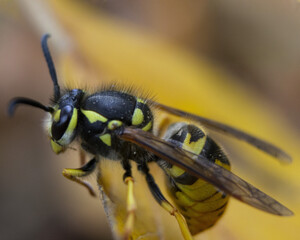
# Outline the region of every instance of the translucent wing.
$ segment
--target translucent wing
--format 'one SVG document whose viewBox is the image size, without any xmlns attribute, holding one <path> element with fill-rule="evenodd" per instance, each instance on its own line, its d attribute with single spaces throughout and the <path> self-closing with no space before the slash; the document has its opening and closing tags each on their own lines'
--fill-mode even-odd
<svg viewBox="0 0 300 240">
<path fill-rule="evenodd" d="M 259 149 L 283 162 L 289 163 L 292 162 L 292 158 L 286 153 L 282 150 L 272 144 L 265 141 L 257 138 L 253 136 L 242 131 L 227 125 L 202 117 L 198 116 L 194 114 L 179 110 L 159 103 L 152 101 L 150 101 L 152 105 L 159 109 L 174 115 L 190 119 L 196 121 L 200 123 L 204 126 L 215 131 L 230 135 L 248 143 Z"/>
<path fill-rule="evenodd" d="M 229 171 L 211 162 L 205 158 L 183 150 L 157 137 L 152 134 L 139 129 L 129 128 L 125 128 L 123 132 L 120 134 L 120 138 L 124 140 L 129 141 L 151 152 L 172 164 L 176 165 L 191 174 L 199 178 L 203 179 L 217 187 L 222 191 L 231 195 L 239 200 L 264 211 L 277 215 L 282 215 L 284 216 L 293 215 L 293 212 L 272 198 L 253 186 Z"/>
</svg>

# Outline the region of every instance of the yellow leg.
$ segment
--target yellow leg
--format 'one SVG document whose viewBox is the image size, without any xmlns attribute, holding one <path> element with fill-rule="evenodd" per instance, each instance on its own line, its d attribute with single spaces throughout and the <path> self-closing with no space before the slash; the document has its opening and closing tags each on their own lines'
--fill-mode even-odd
<svg viewBox="0 0 300 240">
<path fill-rule="evenodd" d="M 133 187 L 134 181 L 132 177 L 130 176 L 129 176 L 124 179 L 124 182 L 128 185 L 127 198 L 127 217 L 125 222 L 124 229 L 123 239 L 125 240 L 129 239 L 129 237 L 134 227 L 135 215 L 136 207 L 136 203 L 133 192 Z"/>
<path fill-rule="evenodd" d="M 64 177 L 81 185 L 87 188 L 89 192 L 92 196 L 96 197 L 96 194 L 92 187 L 88 181 L 81 180 L 80 177 L 83 177 L 88 175 L 92 173 L 96 166 L 96 162 L 97 163 L 95 159 L 92 159 L 86 164 L 80 168 L 76 169 L 64 169 L 62 173 Z"/>
<path fill-rule="evenodd" d="M 166 199 L 161 192 L 159 188 L 155 182 L 154 179 L 150 173 L 146 171 L 143 172 L 146 174 L 146 180 L 152 194 L 158 203 L 167 211 L 176 218 L 182 234 L 185 240 L 193 240 L 193 238 L 189 230 L 188 226 L 184 217 L 170 202 L 166 200 Z"/>
<path fill-rule="evenodd" d="M 190 232 L 185 219 L 183 215 L 170 203 L 166 200 L 164 201 L 162 201 L 160 205 L 167 211 L 172 215 L 175 216 L 176 219 L 180 228 L 182 234 L 185 240 L 193 240 L 193 238 Z"/>
</svg>

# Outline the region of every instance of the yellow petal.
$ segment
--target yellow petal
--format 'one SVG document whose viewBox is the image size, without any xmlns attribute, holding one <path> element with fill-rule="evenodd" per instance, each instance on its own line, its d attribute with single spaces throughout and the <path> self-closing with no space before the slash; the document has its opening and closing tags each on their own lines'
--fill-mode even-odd
<svg viewBox="0 0 300 240">
<path fill-rule="evenodd" d="M 140 86 L 154 94 L 160 102 L 232 125 L 278 145 L 292 155 L 295 159 L 294 164 L 287 166 L 279 164 L 267 156 L 248 146 L 234 142 L 242 155 L 252 161 L 249 166 L 254 166 L 257 172 L 242 166 L 238 167 L 242 176 L 285 204 L 294 211 L 296 215 L 292 217 L 277 217 L 257 210 L 239 202 L 232 200 L 225 215 L 217 225 L 210 230 L 199 235 L 199 239 L 255 239 L 296 239 L 299 234 L 300 220 L 300 183 L 299 179 L 300 163 L 298 159 L 300 155 L 299 146 L 299 138 L 292 127 L 277 110 L 249 89 L 240 85 L 216 67 L 175 46 L 173 46 L 151 34 L 135 28 L 101 12 L 92 9 L 78 1 L 53 1 L 51 3 L 61 22 L 69 32 L 77 47 L 77 58 L 73 55 L 65 56 L 66 61 L 61 62 L 68 65 L 66 79 L 72 84 L 71 76 L 81 75 L 85 85 L 89 85 L 89 79 L 96 85 L 116 79 L 125 84 Z M 277 178 L 267 178 L 266 184 L 260 181 L 256 175 L 263 175 L 264 171 Z M 82 62 L 87 62 L 93 73 L 89 74 Z M 99 83 L 95 82 L 95 76 L 99 78 Z M 236 170 L 237 163 L 232 169 Z M 231 144 L 233 140 L 228 140 Z"/>
</svg>

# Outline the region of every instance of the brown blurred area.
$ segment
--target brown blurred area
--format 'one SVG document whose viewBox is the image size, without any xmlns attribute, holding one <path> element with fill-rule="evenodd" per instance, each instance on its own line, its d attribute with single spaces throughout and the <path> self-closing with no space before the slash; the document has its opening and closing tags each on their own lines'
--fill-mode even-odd
<svg viewBox="0 0 300 240">
<path fill-rule="evenodd" d="M 27 18 L 15 2 L 5 1 L 0 4 L 0 110 L 1 145 L 0 158 L 1 173 L 0 178 L 0 239 L 110 239 L 110 231 L 99 200 L 91 198 L 85 190 L 63 178 L 61 172 L 64 167 L 78 167 L 77 154 L 73 152 L 54 157 L 42 126 L 43 112 L 26 107 L 18 109 L 14 118 L 8 118 L 6 111 L 9 100 L 15 96 L 26 96 L 48 104 L 52 90 L 52 85 L 42 53 L 38 35 L 29 23 Z M 294 1 L 261 1 L 257 0 L 248 2 L 235 0 L 222 1 L 218 0 L 202 1 L 157 0 L 149 1 L 119 0 L 101 1 L 92 0 L 87 2 L 124 21 L 128 21 L 161 37 L 217 64 L 233 75 L 242 83 L 253 89 L 278 108 L 287 119 L 299 129 L 300 114 L 299 107 L 300 83 L 300 27 L 299 4 Z"/>
<path fill-rule="evenodd" d="M 67 180 L 61 174 L 63 168 L 70 167 L 79 167 L 78 153 L 71 151 L 61 156 L 56 156 L 52 151 L 43 127 L 43 119 L 45 114 L 39 110 L 26 107 L 21 107 L 17 109 L 13 118 L 9 118 L 7 114 L 7 106 L 10 99 L 17 96 L 26 96 L 48 105 L 51 96 L 53 87 L 40 45 L 40 38 L 16 4 L 10 3 L 0 10 L 0 82 L 1 86 L 0 117 L 1 137 L 0 166 L 3 171 L 0 175 L 0 239 L 79 239 L 111 239 L 109 229 L 100 200 L 90 196 L 86 190 Z"/>
<path fill-rule="evenodd" d="M 257 91 L 284 112 L 293 123 L 299 127 L 300 113 L 297 109 L 300 99 L 300 49 L 299 45 L 300 39 L 300 7 L 297 1 L 270 0 L 262 1 L 257 0 L 249 1 L 227 0 L 200 1 L 158 0 L 143 2 L 128 0 L 123 1 L 113 0 L 105 3 L 98 3 L 99 7 L 116 16 L 148 30 L 159 36 L 217 64 L 236 77 L 240 81 Z"/>
</svg>

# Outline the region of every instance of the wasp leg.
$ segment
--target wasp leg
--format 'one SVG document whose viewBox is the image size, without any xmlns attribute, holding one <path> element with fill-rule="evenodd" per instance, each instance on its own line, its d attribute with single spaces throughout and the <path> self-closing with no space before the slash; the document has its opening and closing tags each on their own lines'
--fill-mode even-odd
<svg viewBox="0 0 300 240">
<path fill-rule="evenodd" d="M 86 163 L 85 160 L 85 151 L 81 149 L 80 148 L 79 152 L 80 166 L 82 166 Z"/>
<path fill-rule="evenodd" d="M 185 240 L 193 240 L 193 238 L 188 227 L 185 219 L 183 215 L 166 199 L 160 190 L 153 177 L 149 172 L 149 168 L 144 166 L 144 167 L 140 169 L 145 174 L 147 183 L 150 190 L 153 196 L 160 205 L 163 208 L 168 212 L 175 217 L 178 223 L 182 234 Z"/>
<path fill-rule="evenodd" d="M 136 203 L 135 198 L 133 192 L 133 187 L 134 181 L 132 177 L 126 177 L 124 181 L 127 185 L 128 186 L 127 195 L 127 204 L 126 202 L 127 208 L 127 215 L 124 227 L 124 231 L 123 238 L 125 240 L 129 239 L 129 237 L 133 229 L 135 220 Z"/>
<path fill-rule="evenodd" d="M 123 179 L 125 183 L 128 187 L 127 194 L 127 200 L 126 207 L 127 215 L 124 227 L 123 239 L 125 240 L 129 239 L 129 237 L 134 227 L 135 217 L 136 205 L 135 196 L 134 198 L 133 188 L 134 180 L 132 176 L 131 170 L 131 166 L 128 160 L 124 161 L 122 161 L 123 168 L 124 168 L 126 172 L 124 173 L 123 178 Z"/>
<path fill-rule="evenodd" d="M 81 185 L 87 188 L 89 192 L 92 196 L 96 197 L 96 194 L 89 182 L 80 179 L 80 177 L 86 176 L 90 174 L 94 171 L 97 162 L 95 158 L 94 158 L 80 168 L 75 169 L 67 168 L 69 169 L 64 169 L 62 173 L 64 177 Z"/>
</svg>

